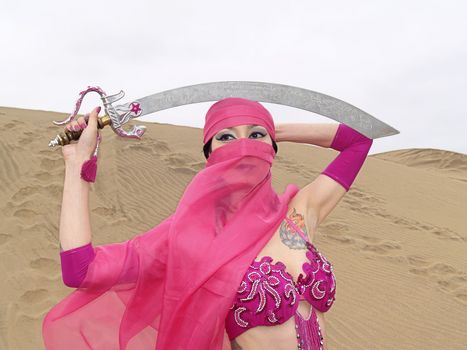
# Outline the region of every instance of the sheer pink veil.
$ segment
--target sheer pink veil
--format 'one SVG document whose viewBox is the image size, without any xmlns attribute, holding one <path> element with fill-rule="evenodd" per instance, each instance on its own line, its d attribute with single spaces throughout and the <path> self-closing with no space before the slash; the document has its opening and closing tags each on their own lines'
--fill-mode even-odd
<svg viewBox="0 0 467 350">
<path fill-rule="evenodd" d="M 243 276 L 249 265 L 272 236 L 286 215 L 289 201 L 298 191 L 296 184 L 289 184 L 283 194 L 276 194 L 271 183 L 271 167 L 276 154 L 269 143 L 243 137 L 215 149 L 208 158 L 205 168 L 196 174 L 186 188 L 176 208 L 175 212 L 154 227 L 125 242 L 95 246 L 95 257 L 81 286 L 55 305 L 44 318 L 42 328 L 44 342 L 46 349 L 230 349 L 230 344 L 225 329 L 225 320 Z M 236 98 L 228 98 L 215 103 L 208 111 L 204 130 L 204 143 L 224 127 L 246 124 L 264 125 L 274 140 L 274 124 L 269 113 L 259 102 Z"/>
</svg>

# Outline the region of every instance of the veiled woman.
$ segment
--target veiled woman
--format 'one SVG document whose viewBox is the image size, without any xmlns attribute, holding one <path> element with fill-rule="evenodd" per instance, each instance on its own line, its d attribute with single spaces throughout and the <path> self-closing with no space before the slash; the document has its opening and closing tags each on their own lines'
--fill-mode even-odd
<svg viewBox="0 0 467 350">
<path fill-rule="evenodd" d="M 207 160 L 205 168 L 198 172 L 187 186 L 174 213 L 152 228 L 124 242 L 92 246 L 87 201 L 89 186 L 79 175 L 83 162 L 90 157 L 96 146 L 97 108 L 90 114 L 88 124 L 83 117 L 68 124 L 68 128 L 85 128 L 79 142 L 63 147 L 66 169 L 60 228 L 61 258 L 64 283 L 75 290 L 51 309 L 43 321 L 43 337 L 47 349 L 244 349 L 327 349 L 327 338 L 323 314 L 331 308 L 335 299 L 336 283 L 331 264 L 312 243 L 317 229 L 350 188 L 364 162 L 373 141 L 344 124 L 275 124 L 271 115 L 260 102 L 239 98 L 226 98 L 213 104 L 207 112 L 203 132 L 203 150 Z M 276 193 L 271 184 L 271 167 L 278 149 L 277 142 L 305 142 L 341 152 L 311 183 L 302 188 L 290 183 L 282 194 Z"/>
</svg>

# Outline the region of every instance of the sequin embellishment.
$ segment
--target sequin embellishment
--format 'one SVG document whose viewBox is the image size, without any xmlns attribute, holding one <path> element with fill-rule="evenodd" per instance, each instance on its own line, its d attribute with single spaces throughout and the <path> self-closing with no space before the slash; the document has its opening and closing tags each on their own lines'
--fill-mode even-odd
<svg viewBox="0 0 467 350">
<path fill-rule="evenodd" d="M 266 320 L 273 325 L 279 321 L 275 311 L 280 307 L 282 302 L 286 302 L 289 307 L 294 305 L 296 301 L 297 291 L 292 278 L 285 270 L 285 265 L 280 262 L 275 264 L 271 264 L 273 258 L 266 256 L 259 261 L 254 261 L 249 267 L 249 272 L 247 272 L 246 279 L 241 283 L 237 293 L 245 296 L 238 298 L 242 302 L 252 302 L 259 299 L 259 303 L 255 310 L 255 314 L 261 313 L 265 308 L 268 297 L 272 299 L 274 308 L 268 308 Z M 241 317 L 241 313 L 247 309 L 243 306 L 236 306 L 236 303 L 233 304 L 235 322 L 241 327 L 247 328 L 250 323 Z M 284 291 L 284 300 L 281 296 L 281 292 L 277 290 L 282 284 Z"/>
</svg>

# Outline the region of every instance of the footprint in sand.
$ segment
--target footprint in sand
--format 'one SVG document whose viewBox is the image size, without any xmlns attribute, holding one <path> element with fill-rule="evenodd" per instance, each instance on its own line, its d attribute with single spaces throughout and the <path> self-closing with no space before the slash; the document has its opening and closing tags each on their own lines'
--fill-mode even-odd
<svg viewBox="0 0 467 350">
<path fill-rule="evenodd" d="M 164 162 L 172 166 L 184 166 L 189 163 L 190 158 L 187 154 L 183 153 L 173 153 L 169 155 L 168 155 L 163 158 Z"/>
<path fill-rule="evenodd" d="M 431 230 L 428 230 L 429 233 L 431 233 L 437 237 L 441 239 L 444 239 L 458 241 L 466 241 L 466 239 L 460 235 L 453 231 L 447 228 L 432 227 Z"/>
<path fill-rule="evenodd" d="M 386 202 L 382 199 L 378 198 L 373 194 L 370 194 L 362 191 L 356 188 L 354 188 L 348 195 L 347 199 L 358 201 L 366 203 L 369 203 L 377 205 L 379 204 L 383 204 Z"/>
<path fill-rule="evenodd" d="M 63 158 L 54 158 L 56 159 L 50 158 L 43 158 L 40 163 L 40 167 L 45 170 L 49 170 L 63 169 L 64 167 L 64 163 Z"/>
<path fill-rule="evenodd" d="M 34 194 L 39 193 L 39 188 L 36 186 L 27 186 L 21 188 L 13 195 L 11 199 L 15 202 L 22 201 Z"/>
<path fill-rule="evenodd" d="M 56 198 L 61 198 L 61 197 L 63 193 L 63 185 L 59 184 L 56 184 L 50 183 L 48 184 L 42 187 L 42 188 L 44 192 L 47 196 L 50 196 Z"/>
<path fill-rule="evenodd" d="M 34 133 L 30 131 L 27 131 L 23 132 L 23 134 L 25 136 L 20 137 L 18 140 L 21 145 L 26 145 L 30 143 L 34 140 Z"/>
<path fill-rule="evenodd" d="M 442 263 L 428 264 L 424 261 L 422 265 L 421 261 L 408 260 L 410 265 L 416 264 L 415 267 L 409 268 L 409 272 L 419 275 L 434 277 L 441 277 L 449 275 L 456 274 L 457 272 L 452 266 Z"/>
<path fill-rule="evenodd" d="M 30 200 L 34 195 L 42 193 L 47 197 L 51 197 L 58 198 L 62 195 L 63 187 L 62 185 L 54 184 L 49 184 L 43 186 L 39 185 L 33 186 L 28 186 L 22 187 L 16 192 L 15 192 L 11 198 L 11 200 L 8 204 L 12 206 L 16 206 L 18 207 L 24 205 L 24 201 Z M 50 181 L 50 175 L 49 177 L 49 183 Z M 40 200 L 42 201 L 42 197 Z"/>
<path fill-rule="evenodd" d="M 385 255 L 393 251 L 402 249 L 402 246 L 398 242 L 394 241 L 383 240 L 379 238 L 366 235 L 358 235 L 357 242 L 360 250 L 365 252 L 374 253 L 381 255 Z"/>
<path fill-rule="evenodd" d="M 39 171 L 41 172 L 34 173 L 32 177 L 41 181 L 48 183 L 50 182 L 50 175 L 49 173 L 44 171 Z"/>
<path fill-rule="evenodd" d="M 2 178 L 2 184 L 0 184 L 0 190 L 2 187 L 2 185 L 5 185 L 15 181 L 20 174 L 20 169 L 18 163 L 19 159 L 15 156 L 14 146 L 10 144 L 3 142 L 0 138 L 0 158 L 2 161 L 0 169 L 0 178 Z"/>
<path fill-rule="evenodd" d="M 26 219 L 34 217 L 40 214 L 35 211 L 30 209 L 24 208 L 22 208 L 15 211 L 14 210 L 13 216 L 22 219 Z"/>
<path fill-rule="evenodd" d="M 173 151 L 169 146 L 169 144 L 165 141 L 152 138 L 148 135 L 148 138 L 145 140 L 144 145 L 148 146 L 153 152 L 159 155 L 164 155 L 172 153 Z"/>
<path fill-rule="evenodd" d="M 45 289 L 32 289 L 34 290 L 29 290 L 23 293 L 19 298 L 21 302 L 24 302 L 29 304 L 33 304 L 46 300 L 49 294 L 49 291 Z"/>
<path fill-rule="evenodd" d="M 3 125 L 3 128 L 14 129 L 17 125 L 14 123 L 10 122 L 8 123 Z"/>
<path fill-rule="evenodd" d="M 370 252 L 383 255 L 390 253 L 393 251 L 402 249 L 402 247 L 399 243 L 392 241 L 384 241 L 384 242 L 376 244 L 364 244 L 359 248 L 363 251 Z"/>
<path fill-rule="evenodd" d="M 130 143 L 127 141 L 122 140 L 118 140 L 126 143 L 122 146 L 124 150 L 128 150 L 143 151 L 157 156 L 161 155 L 165 155 L 173 153 L 172 149 L 169 146 L 167 142 L 160 140 L 151 139 L 150 136 L 143 141 L 136 142 L 134 143 Z"/>
<path fill-rule="evenodd" d="M 324 239 L 329 239 L 335 242 L 340 243 L 346 245 L 357 245 L 359 240 L 359 239 L 350 235 L 350 230 L 348 226 L 344 224 L 337 222 L 327 223 L 322 225 L 319 230 Z"/>
<path fill-rule="evenodd" d="M 4 244 L 10 240 L 11 239 L 11 235 L 9 234 L 0 233 L 0 246 Z"/>
<path fill-rule="evenodd" d="M 338 233 L 340 234 L 322 234 L 323 238 L 331 240 L 338 243 L 347 245 L 351 245 L 356 243 L 356 240 L 351 237 L 347 235 L 345 235 Z"/>
<path fill-rule="evenodd" d="M 329 223 L 323 224 L 320 228 L 320 233 L 324 239 L 328 239 L 342 244 L 354 244 L 357 242 L 353 238 L 346 234 L 349 231 L 348 226 L 337 222 Z"/>
<path fill-rule="evenodd" d="M 455 294 L 456 299 L 462 303 L 467 305 L 467 288 L 463 290 L 456 293 Z"/>
<path fill-rule="evenodd" d="M 347 196 L 343 198 L 343 203 L 348 204 L 350 210 L 359 212 L 359 214 L 365 214 L 378 217 L 412 231 L 417 231 L 426 234 L 430 234 L 439 239 L 463 242 L 467 242 L 467 238 L 456 232 L 446 227 L 439 227 L 429 224 L 420 222 L 416 220 L 392 215 L 384 211 L 383 207 L 381 205 L 385 201 L 354 188 Z"/>
<path fill-rule="evenodd" d="M 423 234 L 430 234 L 439 239 L 456 241 L 463 242 L 467 242 L 467 238 L 455 232 L 448 228 L 444 227 L 438 227 L 430 224 L 424 223 L 408 218 L 400 217 L 391 215 L 385 212 L 380 209 L 372 207 L 364 207 L 356 205 L 356 207 L 351 207 L 350 210 L 356 210 L 363 213 L 380 217 L 385 220 L 409 230 L 414 231 L 420 232 Z"/>
<path fill-rule="evenodd" d="M 448 290 L 451 291 L 458 289 L 462 287 L 467 286 L 467 275 L 461 276 L 463 275 L 455 275 L 443 280 L 439 280 L 438 283 L 439 286 Z"/>
<path fill-rule="evenodd" d="M 346 234 L 349 230 L 347 226 L 339 223 L 332 223 L 323 225 L 320 231 L 325 239 L 329 239 L 342 244 L 354 245 L 358 247 L 360 251 L 382 255 L 386 255 L 391 252 L 401 250 L 402 246 L 398 242 L 392 241 L 384 240 L 366 235 L 362 235 L 356 234 L 352 236 Z"/>
<path fill-rule="evenodd" d="M 364 241 L 370 243 L 380 243 L 382 240 L 380 238 L 368 236 L 366 235 L 359 235 L 359 239 L 360 238 Z"/>
<path fill-rule="evenodd" d="M 30 267 L 34 269 L 49 273 L 52 271 L 56 271 L 60 269 L 60 265 L 57 261 L 53 260 L 53 259 L 40 257 L 31 261 L 29 264 Z"/>
<path fill-rule="evenodd" d="M 192 169 L 196 171 L 197 172 L 198 172 L 205 168 L 206 162 L 195 162 L 191 164 Z"/>
<path fill-rule="evenodd" d="M 417 275 L 426 277 L 431 281 L 436 283 L 441 290 L 455 297 L 459 301 L 467 305 L 467 274 L 459 270 L 448 264 L 437 262 L 439 263 L 430 263 L 425 259 L 421 257 L 412 255 L 407 257 L 407 261 L 409 265 L 409 272 Z"/>
<path fill-rule="evenodd" d="M 168 168 L 180 174 L 193 175 L 197 173 L 197 170 L 191 165 L 200 163 L 194 159 L 189 155 L 185 153 L 173 153 L 162 158 L 165 163 L 166 163 Z"/>
<path fill-rule="evenodd" d="M 427 260 L 420 256 L 416 255 L 408 255 L 407 258 L 408 263 L 412 266 L 419 267 L 425 267 L 431 264 L 427 261 Z"/>
<path fill-rule="evenodd" d="M 104 217 L 111 217 L 115 216 L 117 210 L 116 210 L 115 206 L 110 207 L 112 208 L 104 207 L 97 207 L 93 209 L 92 208 L 92 212 Z"/>
</svg>

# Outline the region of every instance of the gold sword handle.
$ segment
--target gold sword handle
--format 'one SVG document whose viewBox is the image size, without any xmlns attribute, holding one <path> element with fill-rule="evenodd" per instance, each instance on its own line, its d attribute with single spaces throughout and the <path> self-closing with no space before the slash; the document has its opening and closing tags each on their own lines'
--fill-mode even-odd
<svg viewBox="0 0 467 350">
<path fill-rule="evenodd" d="M 62 146 L 70 144 L 71 141 L 75 140 L 75 141 L 79 140 L 81 134 L 84 129 L 76 131 L 72 131 L 65 128 L 64 131 L 56 135 L 56 137 L 49 142 L 49 147 L 59 146 L 58 145 Z M 107 125 L 111 125 L 111 118 L 107 115 L 97 118 L 97 129 L 103 129 Z M 88 119 L 88 116 L 85 117 L 86 123 Z"/>
</svg>

